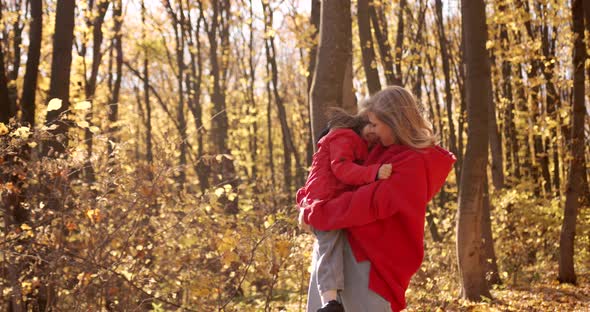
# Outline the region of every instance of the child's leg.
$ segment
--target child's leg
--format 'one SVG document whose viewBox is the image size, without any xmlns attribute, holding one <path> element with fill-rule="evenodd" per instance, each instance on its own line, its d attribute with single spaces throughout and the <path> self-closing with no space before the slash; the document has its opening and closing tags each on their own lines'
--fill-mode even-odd
<svg viewBox="0 0 590 312">
<path fill-rule="evenodd" d="M 336 300 L 337 294 L 337 290 L 341 290 L 344 286 L 343 265 L 343 248 L 344 232 L 340 230 L 326 232 L 314 230 L 318 241 L 318 250 L 319 256 L 317 260 L 316 269 L 318 289 L 321 295 L 323 305 L 332 300 Z"/>
</svg>

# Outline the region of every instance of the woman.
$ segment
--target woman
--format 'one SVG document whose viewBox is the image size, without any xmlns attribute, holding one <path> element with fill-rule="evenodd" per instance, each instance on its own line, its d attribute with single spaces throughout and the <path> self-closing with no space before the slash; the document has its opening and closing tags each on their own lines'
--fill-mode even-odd
<svg viewBox="0 0 590 312">
<path fill-rule="evenodd" d="M 455 160 L 452 154 L 437 146 L 431 123 L 423 116 L 421 108 L 409 91 L 400 86 L 391 86 L 377 93 L 364 104 L 362 113 L 368 117 L 372 131 L 380 143 L 371 152 L 365 165 L 391 163 L 393 170 L 389 179 L 361 186 L 352 192 L 347 192 L 327 202 L 317 202 L 300 209 L 300 223 L 310 225 L 316 229 L 325 231 L 340 229 L 346 229 L 344 260 L 344 288 L 340 294 L 344 310 L 350 312 L 399 311 L 406 307 L 405 292 L 412 276 L 419 269 L 423 256 L 423 234 L 426 206 L 430 200 L 441 188 Z M 321 306 L 317 287 L 310 287 L 307 312 L 317 311 Z M 317 251 L 314 247 L 314 268 L 310 285 L 315 285 L 315 267 Z M 342 306 L 334 306 L 321 312 L 342 311 Z"/>
<path fill-rule="evenodd" d="M 370 166 L 362 166 L 358 164 L 365 161 L 368 155 L 370 141 L 373 136 L 368 137 L 367 133 L 370 128 L 365 117 L 358 115 L 351 115 L 342 110 L 332 108 L 328 125 L 328 131 L 317 143 L 318 147 L 312 158 L 312 163 L 306 184 L 298 190 L 296 199 L 299 206 L 318 201 L 325 201 L 334 198 L 341 193 L 352 190 L 352 186 L 358 186 L 389 178 L 391 172 L 391 164 L 378 164 Z M 341 305 L 337 301 L 338 290 L 343 288 L 344 281 L 343 268 L 343 245 L 342 232 L 338 231 L 315 231 L 317 246 L 316 278 L 322 305 Z"/>
</svg>

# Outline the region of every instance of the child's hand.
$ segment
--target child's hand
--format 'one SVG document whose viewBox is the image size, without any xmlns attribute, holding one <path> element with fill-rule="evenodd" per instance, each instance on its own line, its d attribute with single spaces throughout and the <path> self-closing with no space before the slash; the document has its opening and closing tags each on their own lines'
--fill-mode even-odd
<svg viewBox="0 0 590 312">
<path fill-rule="evenodd" d="M 311 233 L 313 233 L 309 224 L 305 223 L 304 218 L 304 209 L 299 209 L 298 223 L 300 228 L 301 229 L 306 232 Z"/>
<path fill-rule="evenodd" d="M 383 164 L 379 169 L 378 174 L 377 176 L 380 180 L 389 178 L 392 172 L 392 165 L 390 164 Z"/>
<path fill-rule="evenodd" d="M 313 234 L 313 232 L 310 225 L 304 222 L 304 209 L 310 206 L 310 205 L 307 201 L 303 201 L 302 204 L 302 206 L 298 206 L 299 211 L 298 222 L 299 228 L 306 232 Z"/>
</svg>

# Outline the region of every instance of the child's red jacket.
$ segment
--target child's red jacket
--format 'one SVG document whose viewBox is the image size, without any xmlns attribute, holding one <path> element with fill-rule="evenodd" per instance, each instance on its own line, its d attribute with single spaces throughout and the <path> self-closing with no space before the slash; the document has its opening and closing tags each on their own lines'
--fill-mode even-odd
<svg viewBox="0 0 590 312">
<path fill-rule="evenodd" d="M 439 147 L 416 150 L 400 145 L 392 145 L 386 148 L 379 145 L 371 151 L 367 161 L 368 164 L 392 163 L 393 170 L 390 178 L 359 187 L 356 191 L 345 192 L 332 200 L 325 202 L 317 202 L 304 208 L 304 221 L 319 230 L 347 229 L 349 243 L 357 261 L 370 261 L 369 288 L 389 301 L 394 312 L 405 308 L 405 292 L 412 276 L 420 267 L 423 257 L 423 242 L 426 205 L 441 188 L 455 161 L 454 155 Z"/>
<path fill-rule="evenodd" d="M 333 129 L 318 142 L 318 148 L 312 159 L 311 169 L 306 183 L 302 188 L 298 190 L 296 197 L 297 203 L 302 207 L 304 201 L 309 204 L 317 200 L 323 201 L 331 199 L 343 192 L 351 190 L 352 185 L 356 186 L 374 182 L 376 179 L 380 164 L 376 164 L 368 167 L 359 165 L 366 160 L 368 154 L 366 142 L 355 132 L 350 129 L 343 128 L 339 129 Z"/>
</svg>

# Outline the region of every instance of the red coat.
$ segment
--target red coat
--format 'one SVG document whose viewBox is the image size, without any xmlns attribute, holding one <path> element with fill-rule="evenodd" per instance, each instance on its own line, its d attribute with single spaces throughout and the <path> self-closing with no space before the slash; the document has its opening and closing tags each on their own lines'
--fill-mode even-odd
<svg viewBox="0 0 590 312">
<path fill-rule="evenodd" d="M 368 164 L 391 163 L 393 168 L 390 178 L 359 187 L 356 191 L 346 192 L 327 202 L 318 202 L 304 209 L 304 221 L 319 230 L 332 230 L 346 228 L 348 235 L 348 240 L 357 261 L 370 260 L 369 288 L 390 302 L 394 312 L 405 308 L 405 292 L 412 276 L 419 268 L 423 259 L 423 242 L 426 205 L 441 188 L 456 159 L 453 154 L 439 147 L 434 147 L 421 150 L 414 150 L 406 146 L 392 145 L 386 148 L 378 146 L 372 151 L 367 160 Z"/>
<path fill-rule="evenodd" d="M 350 129 L 333 129 L 318 142 L 318 151 L 313 155 L 311 169 L 306 183 L 302 188 L 298 190 L 296 198 L 298 204 L 302 206 L 303 201 L 310 203 L 316 200 L 328 200 L 333 198 L 342 192 L 352 190 L 351 185 L 361 185 L 374 182 L 376 178 L 380 165 L 378 164 L 366 167 L 358 164 L 364 162 L 368 155 L 366 142 L 355 132 Z"/>
</svg>

